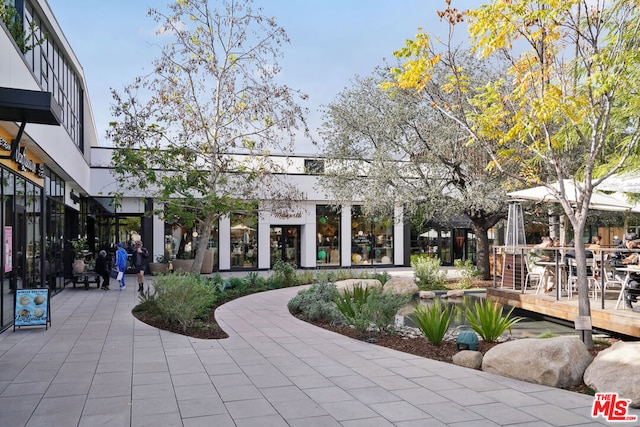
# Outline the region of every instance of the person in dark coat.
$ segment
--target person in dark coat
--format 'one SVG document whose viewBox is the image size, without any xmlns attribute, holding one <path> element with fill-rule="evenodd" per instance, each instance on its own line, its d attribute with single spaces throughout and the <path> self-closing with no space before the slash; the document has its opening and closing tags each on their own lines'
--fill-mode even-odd
<svg viewBox="0 0 640 427">
<path fill-rule="evenodd" d="M 147 262 L 148 254 L 148 250 L 143 247 L 143 243 L 141 241 L 137 241 L 135 245 L 135 249 L 133 252 L 132 261 L 137 271 L 138 287 L 139 292 L 144 292 L 144 275 Z"/>
<path fill-rule="evenodd" d="M 101 250 L 98 255 L 95 266 L 95 270 L 97 274 L 99 274 L 102 279 L 102 284 L 101 288 L 104 290 L 109 290 L 109 283 L 110 279 L 109 274 L 109 268 L 107 260 L 107 254 L 105 250 Z"/>
</svg>

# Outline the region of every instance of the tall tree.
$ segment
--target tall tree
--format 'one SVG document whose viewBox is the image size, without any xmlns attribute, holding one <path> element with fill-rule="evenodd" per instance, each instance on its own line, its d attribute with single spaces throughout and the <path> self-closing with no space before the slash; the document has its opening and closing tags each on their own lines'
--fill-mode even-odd
<svg viewBox="0 0 640 427">
<path fill-rule="evenodd" d="M 200 237 L 192 272 L 199 273 L 207 244 L 219 218 L 236 211 L 254 211 L 257 200 L 269 200 L 272 207 L 279 208 L 301 197 L 292 185 L 275 181 L 284 166 L 271 162 L 270 152 L 292 153 L 296 131 L 308 134 L 303 111 L 297 102 L 306 96 L 274 81 L 278 71 L 279 46 L 289 41 L 284 30 L 273 19 L 261 15 L 261 9 L 253 10 L 251 0 L 176 0 L 165 13 L 151 8 L 148 13 L 159 25 L 158 34 L 166 41 L 150 75 L 139 77 L 121 93 L 114 90 L 113 122 L 108 133 L 116 148 L 112 158 L 120 196 L 124 190 L 138 190 L 141 196 L 152 197 L 163 206 L 161 213 L 167 221 L 179 218 L 181 225 L 197 227 Z"/>
<path fill-rule="evenodd" d="M 346 89 L 328 106 L 322 133 L 325 142 L 324 155 L 331 160 L 325 172 L 327 179 L 322 182 L 341 202 L 348 202 L 357 198 L 362 198 L 365 212 L 372 216 L 381 215 L 392 218 L 395 207 L 402 205 L 406 220 L 417 214 L 427 219 L 433 219 L 445 223 L 464 214 L 470 219 L 477 238 L 477 264 L 480 274 L 487 279 L 490 275 L 488 230 L 500 219 L 505 217 L 504 176 L 486 168 L 488 157 L 486 153 L 465 145 L 466 135 L 450 118 L 431 106 L 433 98 L 411 90 L 399 90 L 391 97 L 380 85 L 392 78 L 388 70 L 378 69 L 368 78 L 355 77 L 352 88 Z M 439 100 L 450 98 L 449 94 L 439 92 Z"/>
<path fill-rule="evenodd" d="M 640 119 L 637 113 L 640 99 L 636 84 L 640 71 L 640 9 L 635 1 L 529 0 L 518 1 L 496 0 L 467 12 L 460 12 L 447 0 L 447 8 L 439 14 L 452 25 L 467 21 L 471 45 L 480 58 L 489 61 L 504 59 L 510 64 L 508 75 L 481 87 L 469 86 L 465 76 L 469 70 L 451 68 L 448 90 L 464 90 L 468 95 L 470 107 L 440 104 L 435 107 L 457 122 L 472 143 L 484 148 L 491 158 L 491 166 L 528 186 L 546 184 L 560 202 L 576 236 L 576 258 L 578 270 L 579 316 L 590 316 L 585 250 L 583 238 L 592 193 L 603 180 L 620 171 L 637 168 Z M 395 84 L 399 87 L 423 90 L 434 74 L 434 67 L 447 52 L 436 52 L 428 34 L 421 33 L 396 54 L 405 61 L 396 76 Z M 571 203 L 564 179 L 574 183 L 579 192 L 577 203 Z M 591 331 L 584 331 L 583 339 L 588 348 L 593 345 Z M 561 183 L 557 189 L 551 186 L 553 180 Z"/>
</svg>

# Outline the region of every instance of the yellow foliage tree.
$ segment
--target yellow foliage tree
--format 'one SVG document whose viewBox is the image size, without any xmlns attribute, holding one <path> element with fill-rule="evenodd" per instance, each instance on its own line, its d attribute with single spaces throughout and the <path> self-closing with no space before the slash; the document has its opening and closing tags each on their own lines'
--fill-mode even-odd
<svg viewBox="0 0 640 427">
<path fill-rule="evenodd" d="M 492 159 L 489 165 L 527 186 L 546 185 L 559 201 L 577 237 L 583 236 L 591 197 L 595 189 L 607 178 L 617 173 L 638 168 L 638 141 L 640 137 L 640 119 L 638 113 L 639 93 L 637 86 L 640 70 L 640 9 L 636 3 L 622 0 L 588 2 L 581 0 L 529 0 L 517 1 L 497 0 L 468 11 L 460 12 L 447 0 L 447 8 L 438 14 L 454 28 L 466 24 L 471 48 L 483 61 L 507 63 L 507 72 L 482 87 L 469 87 L 466 72 L 452 59 L 452 51 L 447 43 L 441 52 L 428 35 L 421 33 L 395 53 L 402 63 L 395 71 L 395 81 L 387 83 L 386 88 L 414 88 L 420 91 L 428 91 L 435 63 L 446 61 L 450 73 L 446 86 L 438 89 L 464 94 L 466 102 L 458 105 L 432 104 L 436 108 L 456 121 L 468 134 L 470 143 L 483 147 Z M 580 316 L 590 316 L 584 240 L 577 238 L 575 247 L 578 270 L 579 312 Z M 571 203 L 564 185 L 568 179 L 579 191 L 576 203 Z M 594 344 L 588 330 L 582 337 L 589 348 Z M 559 187 L 551 186 L 557 180 Z"/>
</svg>

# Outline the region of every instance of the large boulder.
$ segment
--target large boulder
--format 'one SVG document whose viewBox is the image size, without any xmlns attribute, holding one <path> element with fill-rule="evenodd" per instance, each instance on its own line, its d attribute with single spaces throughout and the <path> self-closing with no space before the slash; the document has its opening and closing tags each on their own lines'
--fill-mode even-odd
<svg viewBox="0 0 640 427">
<path fill-rule="evenodd" d="M 353 291 L 355 286 L 360 286 L 365 289 L 368 288 L 382 288 L 382 285 L 380 281 L 376 279 L 347 279 L 345 280 L 336 281 L 334 284 L 336 288 L 341 295 L 353 295 Z"/>
<path fill-rule="evenodd" d="M 623 342 L 621 341 L 616 343 L 609 348 L 600 352 L 586 370 L 584 374 L 584 383 L 596 391 L 609 393 L 616 392 L 622 398 L 631 400 L 630 406 L 635 407 L 640 407 L 640 342 Z"/>
<path fill-rule="evenodd" d="M 406 278 L 392 278 L 385 283 L 383 287 L 383 292 L 391 292 L 404 295 L 411 297 L 417 293 L 419 289 L 412 279 Z"/>
<path fill-rule="evenodd" d="M 583 380 L 583 374 L 591 362 L 591 357 L 583 342 L 574 337 L 563 336 L 552 338 L 535 338 L 519 339 L 503 343 L 495 346 L 484 354 L 481 370 L 511 378 L 558 388 L 562 388 L 579 385 Z"/>
</svg>

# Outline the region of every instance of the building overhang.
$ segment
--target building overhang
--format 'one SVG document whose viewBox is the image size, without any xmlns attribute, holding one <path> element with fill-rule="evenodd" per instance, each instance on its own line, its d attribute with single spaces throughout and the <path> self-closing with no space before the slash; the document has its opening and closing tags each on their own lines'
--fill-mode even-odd
<svg viewBox="0 0 640 427">
<path fill-rule="evenodd" d="M 61 108 L 54 99 L 50 92 L 46 92 L 12 88 L 0 87 L 0 120 L 27 123 L 53 125 L 60 126 L 62 112 Z"/>
<path fill-rule="evenodd" d="M 3 159 L 14 159 L 16 154 L 27 123 L 51 125 L 59 126 L 61 122 L 61 108 L 54 99 L 50 92 L 35 91 L 31 90 L 0 87 L 0 121 L 20 122 L 20 127 L 15 138 L 11 143 L 11 148 L 9 156 L 0 156 Z"/>
</svg>

